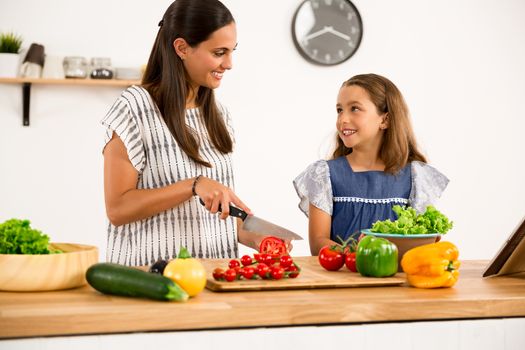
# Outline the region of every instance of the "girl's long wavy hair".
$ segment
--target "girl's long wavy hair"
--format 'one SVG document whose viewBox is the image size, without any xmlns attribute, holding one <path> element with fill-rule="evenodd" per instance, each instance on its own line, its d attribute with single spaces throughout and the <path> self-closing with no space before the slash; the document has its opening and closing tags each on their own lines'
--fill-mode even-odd
<svg viewBox="0 0 525 350">
<path fill-rule="evenodd" d="M 410 120 L 408 107 L 400 91 L 391 81 L 384 77 L 376 74 L 362 74 L 353 77 L 343 83 L 341 87 L 358 86 L 364 89 L 368 94 L 371 100 L 376 107 L 379 114 L 387 113 L 388 127 L 384 131 L 382 142 L 379 152 L 379 156 L 385 165 L 385 172 L 395 174 L 410 162 L 415 161 L 427 162 L 426 158 L 418 149 L 416 141 Z M 333 159 L 350 154 L 352 149 L 346 147 L 340 137 L 337 135 L 336 146 L 332 156 Z"/>
<path fill-rule="evenodd" d="M 202 42 L 208 39 L 213 32 L 235 21 L 228 9 L 219 0 L 176 0 L 169 6 L 159 24 L 160 27 L 151 52 L 142 81 L 142 85 L 150 94 L 157 105 L 168 128 L 178 144 L 187 155 L 197 163 L 208 167 L 212 165 L 203 159 L 199 152 L 199 139 L 195 132 L 185 124 L 185 116 L 186 100 L 190 90 L 189 76 L 180 57 L 176 54 L 173 45 L 176 38 L 183 38 L 192 47 L 196 47 Z M 199 108 L 212 143 L 221 153 L 231 153 L 233 146 L 233 142 L 227 130 L 225 123 L 217 106 L 213 90 L 207 87 L 201 86 L 198 91 L 196 102 Z"/>
</svg>

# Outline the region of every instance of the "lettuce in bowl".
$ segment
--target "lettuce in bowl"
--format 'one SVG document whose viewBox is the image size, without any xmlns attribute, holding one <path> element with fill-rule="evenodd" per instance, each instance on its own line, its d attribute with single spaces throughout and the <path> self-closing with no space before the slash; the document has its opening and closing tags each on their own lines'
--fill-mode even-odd
<svg viewBox="0 0 525 350">
<path fill-rule="evenodd" d="M 61 253 L 61 250 L 49 250 L 49 237 L 38 230 L 31 228 L 29 220 L 11 219 L 0 224 L 0 254 L 48 254 Z"/>
<path fill-rule="evenodd" d="M 415 209 L 411 207 L 403 207 L 396 205 L 392 208 L 399 218 L 393 222 L 389 219 L 382 221 L 377 221 L 372 225 L 371 232 L 396 234 L 409 235 L 435 233 L 446 234 L 453 226 L 453 222 L 448 219 L 445 215 L 432 206 L 428 206 L 423 214 L 418 215 Z"/>
</svg>

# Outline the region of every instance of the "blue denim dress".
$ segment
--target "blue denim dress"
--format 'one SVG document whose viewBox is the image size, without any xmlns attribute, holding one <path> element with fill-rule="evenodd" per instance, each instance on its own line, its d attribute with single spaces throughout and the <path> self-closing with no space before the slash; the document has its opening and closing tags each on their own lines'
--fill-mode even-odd
<svg viewBox="0 0 525 350">
<path fill-rule="evenodd" d="M 331 239 L 339 243 L 338 235 L 344 240 L 351 236 L 356 239 L 360 234 L 360 230 L 370 228 L 375 221 L 388 219 L 395 220 L 398 218 L 391 208 L 396 204 L 404 206 L 408 204 L 411 187 L 411 174 L 409 165 L 405 166 L 398 174 L 393 175 L 380 171 L 372 171 L 354 172 L 345 156 L 328 161 L 333 200 L 333 208 L 331 230 Z"/>
<path fill-rule="evenodd" d="M 312 164 L 293 181 L 295 188 L 300 199 L 299 207 L 308 217 L 308 209 L 311 204 L 327 213 L 332 217 L 331 228 L 331 239 L 339 243 L 338 236 L 345 240 L 352 236 L 357 239 L 362 229 L 370 228 L 375 221 L 388 219 L 396 220 L 397 216 L 392 209 L 393 205 L 412 206 L 419 213 L 424 212 L 427 206 L 435 203 L 448 184 L 448 178 L 428 164 L 416 161 L 409 163 L 395 175 L 388 174 L 382 171 L 374 171 L 354 172 L 345 156 L 328 161 L 320 160 Z"/>
</svg>

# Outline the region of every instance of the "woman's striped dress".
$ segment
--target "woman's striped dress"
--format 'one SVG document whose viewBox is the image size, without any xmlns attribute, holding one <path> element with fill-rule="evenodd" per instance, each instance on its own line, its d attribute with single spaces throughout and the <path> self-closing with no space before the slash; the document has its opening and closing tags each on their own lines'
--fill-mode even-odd
<svg viewBox="0 0 525 350">
<path fill-rule="evenodd" d="M 105 144 L 110 141 L 114 131 L 120 138 L 126 147 L 129 159 L 138 172 L 137 189 L 152 189 L 166 186 L 181 180 L 201 175 L 211 178 L 230 188 L 234 187 L 231 154 L 224 154 L 217 150 L 210 140 L 202 118 L 197 108 L 186 110 L 186 122 L 200 137 L 200 156 L 212 165 L 211 169 L 196 163 L 181 150 L 164 122 L 156 105 L 147 91 L 140 86 L 132 86 L 123 92 L 101 122 L 106 129 Z M 129 265 L 147 265 L 161 258 L 170 259 L 177 255 L 181 247 L 186 247 L 192 256 L 202 258 L 232 258 L 238 256 L 237 230 L 234 219 L 220 220 L 218 215 L 209 213 L 198 201 L 196 196 L 178 206 L 143 220 L 118 226 L 108 223 L 106 261 Z M 233 130 L 229 116 L 226 110 L 220 107 L 227 128 L 233 140 Z"/>
</svg>

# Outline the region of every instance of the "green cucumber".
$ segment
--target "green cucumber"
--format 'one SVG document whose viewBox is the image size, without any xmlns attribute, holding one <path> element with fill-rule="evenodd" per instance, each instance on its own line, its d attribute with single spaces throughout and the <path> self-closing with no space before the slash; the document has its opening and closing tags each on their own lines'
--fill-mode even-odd
<svg viewBox="0 0 525 350">
<path fill-rule="evenodd" d="M 150 273 L 134 268 L 112 263 L 98 263 L 91 266 L 86 272 L 86 280 L 93 288 L 102 293 L 123 296 L 150 298 L 158 300 L 167 300 L 184 301 L 188 300 L 189 296 L 180 286 L 170 279 L 164 276 Z"/>
</svg>

